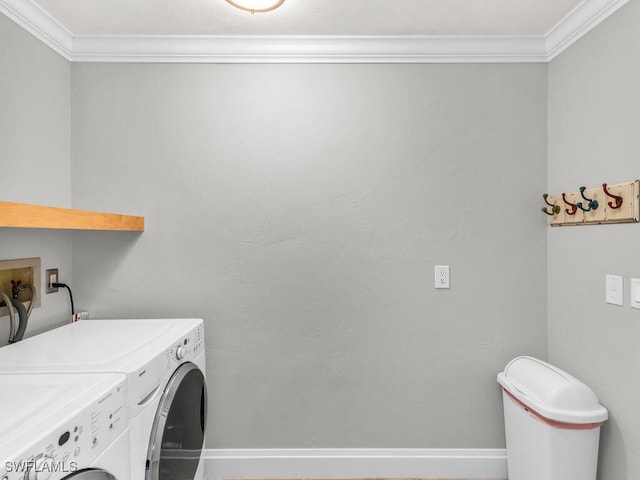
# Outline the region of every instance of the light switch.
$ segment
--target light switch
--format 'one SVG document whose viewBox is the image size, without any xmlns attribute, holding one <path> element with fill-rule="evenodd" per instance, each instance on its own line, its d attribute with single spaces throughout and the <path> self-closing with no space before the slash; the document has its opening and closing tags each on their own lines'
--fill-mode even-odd
<svg viewBox="0 0 640 480">
<path fill-rule="evenodd" d="M 632 278 L 630 281 L 630 303 L 632 308 L 640 309 L 640 279 Z"/>
<path fill-rule="evenodd" d="M 623 306 L 624 295 L 623 290 L 623 277 L 615 275 L 606 275 L 606 303 Z"/>
</svg>

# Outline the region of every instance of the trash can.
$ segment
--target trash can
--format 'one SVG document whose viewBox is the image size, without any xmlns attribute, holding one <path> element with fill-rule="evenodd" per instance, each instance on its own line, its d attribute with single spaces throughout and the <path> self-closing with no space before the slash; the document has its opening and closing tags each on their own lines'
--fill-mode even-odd
<svg viewBox="0 0 640 480">
<path fill-rule="evenodd" d="M 608 411 L 601 405 L 591 389 L 574 377 L 558 368 L 532 357 L 520 356 L 508 363 L 503 372 L 498 374 L 498 382 L 503 386 L 503 398 L 509 480 L 596 480 L 600 427 L 608 417 Z"/>
</svg>

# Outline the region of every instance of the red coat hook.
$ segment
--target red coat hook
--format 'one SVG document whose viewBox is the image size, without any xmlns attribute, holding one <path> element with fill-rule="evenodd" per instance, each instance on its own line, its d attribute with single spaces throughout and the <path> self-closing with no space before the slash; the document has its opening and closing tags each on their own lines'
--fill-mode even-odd
<svg viewBox="0 0 640 480">
<path fill-rule="evenodd" d="M 571 211 L 569 209 L 565 209 L 565 212 L 569 215 L 575 215 L 577 211 L 577 205 L 569 202 L 566 198 L 566 194 L 564 193 L 562 193 L 562 198 L 564 202 L 572 208 Z"/>
<path fill-rule="evenodd" d="M 604 193 L 609 197 L 615 199 L 615 207 L 611 201 L 608 202 L 608 206 L 612 209 L 617 209 L 621 207 L 623 202 L 623 198 L 620 196 L 615 195 L 610 193 L 607 188 L 607 184 L 603 183 L 602 185 Z"/>
</svg>

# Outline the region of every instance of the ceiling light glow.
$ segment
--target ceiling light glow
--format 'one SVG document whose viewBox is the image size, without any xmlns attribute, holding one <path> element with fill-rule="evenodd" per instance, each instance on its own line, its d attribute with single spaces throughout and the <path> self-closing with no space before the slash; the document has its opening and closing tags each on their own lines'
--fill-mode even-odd
<svg viewBox="0 0 640 480">
<path fill-rule="evenodd" d="M 256 13 L 261 13 L 268 12 L 274 10 L 283 4 L 285 0 L 226 0 L 227 2 L 235 7 L 253 14 Z"/>
</svg>

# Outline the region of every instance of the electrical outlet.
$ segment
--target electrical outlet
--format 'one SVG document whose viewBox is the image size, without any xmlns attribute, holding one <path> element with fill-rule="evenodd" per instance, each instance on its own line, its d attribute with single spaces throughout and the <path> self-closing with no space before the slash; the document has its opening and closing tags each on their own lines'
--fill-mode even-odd
<svg viewBox="0 0 640 480">
<path fill-rule="evenodd" d="M 87 311 L 80 311 L 73 314 L 72 321 L 75 322 L 82 320 L 88 320 L 89 318 L 89 312 Z"/>
<path fill-rule="evenodd" d="M 435 265 L 435 289 L 450 289 L 450 273 L 449 266 L 443 266 Z"/>
<path fill-rule="evenodd" d="M 59 282 L 58 273 L 58 269 L 47 269 L 45 273 L 45 292 L 46 294 L 58 292 L 58 287 L 52 287 L 51 284 Z"/>
</svg>

